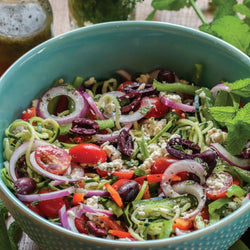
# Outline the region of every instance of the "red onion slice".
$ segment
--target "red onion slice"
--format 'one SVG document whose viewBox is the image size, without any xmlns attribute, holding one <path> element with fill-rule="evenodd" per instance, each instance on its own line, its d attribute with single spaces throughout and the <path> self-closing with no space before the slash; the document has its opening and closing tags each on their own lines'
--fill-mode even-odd
<svg viewBox="0 0 250 250">
<path fill-rule="evenodd" d="M 22 201 L 28 202 L 39 201 L 54 199 L 61 197 L 63 197 L 69 195 L 73 193 L 75 189 L 76 188 L 72 186 L 72 187 L 67 188 L 62 190 L 50 192 L 49 193 L 35 194 L 31 194 L 27 195 L 17 194 L 17 198 Z"/>
<path fill-rule="evenodd" d="M 89 106 L 82 93 L 79 91 L 73 88 L 68 90 L 67 86 L 58 86 L 48 89 L 39 100 L 37 107 L 37 115 L 40 117 L 45 119 L 48 118 L 52 119 L 58 122 L 58 124 L 62 125 L 69 124 L 74 120 L 77 118 L 84 117 L 86 116 L 89 110 Z M 50 101 L 54 98 L 61 95 L 65 95 L 69 97 L 74 101 L 75 105 L 75 109 L 73 112 L 68 115 L 60 117 L 58 116 L 53 115 L 49 113 L 48 108 L 49 101 Z"/>
<path fill-rule="evenodd" d="M 59 216 L 62 227 L 63 227 L 71 231 L 79 233 L 75 225 L 75 221 L 76 215 L 77 213 L 79 217 L 81 217 L 79 211 L 80 211 L 82 215 L 83 211 L 80 207 L 80 205 L 78 206 L 76 206 L 67 210 L 65 205 L 63 205 L 61 209 L 59 211 Z"/>
<path fill-rule="evenodd" d="M 144 108 L 152 105 L 149 98 L 147 97 L 142 98 L 145 100 L 141 101 L 142 104 L 138 110 L 131 114 L 125 115 L 121 115 L 120 119 L 120 123 L 127 124 L 131 123 L 132 122 L 137 121 L 143 118 L 146 114 L 145 114 L 140 110 Z"/>
<path fill-rule="evenodd" d="M 26 142 L 19 146 L 13 153 L 10 159 L 9 166 L 9 172 L 10 176 L 14 183 L 19 177 L 17 176 L 16 169 L 16 164 L 19 158 L 25 154 L 27 149 L 30 142 L 28 141 L 26 141 Z M 37 147 L 45 145 L 47 145 L 49 144 L 45 142 L 37 139 L 35 139 L 32 145 L 32 150 L 35 150 Z"/>
<path fill-rule="evenodd" d="M 195 110 L 195 107 L 193 106 L 188 105 L 180 103 L 175 102 L 168 99 L 167 98 L 160 95 L 159 96 L 160 100 L 165 106 L 173 108 L 179 109 L 183 111 L 189 112 L 193 112 L 194 114 Z"/>
<path fill-rule="evenodd" d="M 108 141 L 112 142 L 118 139 L 120 131 L 124 129 L 127 131 L 132 127 L 132 123 L 129 123 L 127 124 L 121 129 L 111 134 L 97 134 L 93 136 L 94 139 L 100 142 L 104 142 Z"/>
<path fill-rule="evenodd" d="M 105 119 L 102 114 L 99 110 L 91 96 L 90 96 L 87 92 L 83 94 L 84 99 L 85 98 L 89 105 L 100 119 L 103 120 Z"/>
<path fill-rule="evenodd" d="M 200 178 L 200 183 L 203 184 L 205 183 L 206 170 L 205 169 L 201 164 L 193 160 L 180 160 L 178 161 L 173 163 L 167 168 L 163 174 L 161 182 L 161 188 L 166 197 L 174 197 L 179 196 L 179 194 L 175 192 L 171 185 L 171 181 L 173 176 L 181 172 L 188 171 L 186 172 L 192 173 L 196 175 Z"/>
<path fill-rule="evenodd" d="M 72 178 L 71 176 L 57 175 L 49 172 L 39 166 L 36 161 L 35 156 L 35 152 L 32 152 L 30 155 L 30 162 L 32 166 L 36 171 L 42 175 L 47 177 L 53 180 L 64 181 L 66 183 L 75 182 L 79 180 L 81 178 Z"/>
<path fill-rule="evenodd" d="M 175 184 L 172 186 L 173 190 L 179 194 L 190 194 L 196 197 L 198 201 L 198 205 L 196 209 L 189 213 L 187 213 L 181 218 L 185 218 L 184 219 L 190 218 L 196 215 L 202 210 L 205 205 L 206 199 L 205 188 L 196 182 L 187 180 L 188 181 L 183 181 Z"/>
<path fill-rule="evenodd" d="M 215 99 L 216 99 L 218 91 L 223 90 L 229 92 L 230 92 L 230 87 L 224 84 L 218 84 L 215 86 L 210 90 L 214 98 Z"/>
<path fill-rule="evenodd" d="M 243 169 L 250 169 L 250 160 L 248 159 L 242 159 L 234 156 L 229 153 L 221 144 L 217 143 L 213 143 L 209 146 L 214 149 L 215 149 L 219 156 L 226 161 L 231 165 L 236 166 Z"/>
</svg>

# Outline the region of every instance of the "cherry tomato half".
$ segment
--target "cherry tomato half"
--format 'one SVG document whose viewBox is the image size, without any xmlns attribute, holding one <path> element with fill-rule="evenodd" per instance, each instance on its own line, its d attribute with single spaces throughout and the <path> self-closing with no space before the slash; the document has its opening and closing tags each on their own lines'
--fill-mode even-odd
<svg viewBox="0 0 250 250">
<path fill-rule="evenodd" d="M 22 120 L 27 121 L 31 118 L 35 116 L 36 116 L 36 108 L 34 107 L 32 107 L 26 110 L 22 113 L 21 118 Z"/>
<path fill-rule="evenodd" d="M 87 227 L 87 223 L 88 219 L 84 214 L 83 216 L 79 218 L 75 218 L 75 225 L 78 231 L 83 234 L 88 234 Z"/>
<path fill-rule="evenodd" d="M 149 111 L 144 117 L 147 118 L 152 118 L 150 117 L 159 118 L 165 116 L 168 112 L 169 108 L 167 106 L 163 105 L 159 98 L 157 97 L 146 97 L 142 99 L 141 104 L 143 106 L 144 106 L 146 101 L 148 104 L 148 100 L 153 106 Z"/>
<path fill-rule="evenodd" d="M 172 112 L 176 113 L 180 118 L 181 119 L 185 119 L 185 113 L 179 109 L 173 108 L 172 107 L 171 112 Z"/>
<path fill-rule="evenodd" d="M 164 157 L 161 157 L 155 160 L 155 161 L 151 167 L 151 173 L 154 174 L 163 174 L 166 169 L 173 163 L 177 161 L 178 161 L 178 159 L 172 156 L 168 156 Z"/>
<path fill-rule="evenodd" d="M 134 81 L 126 81 L 122 83 L 118 86 L 117 91 L 121 91 L 124 92 L 124 87 L 127 85 L 134 83 Z"/>
<path fill-rule="evenodd" d="M 229 187 L 231 187 L 233 183 L 233 176 L 226 172 L 216 172 L 218 173 L 211 174 L 208 178 L 206 182 L 207 186 L 206 191 L 206 195 L 208 199 L 212 200 L 216 200 L 222 198 L 227 198 L 226 193 Z"/>
<path fill-rule="evenodd" d="M 66 171 L 69 167 L 71 163 L 71 158 L 69 154 L 64 150 L 56 146 L 52 145 L 44 145 L 38 147 L 35 152 L 35 159 L 37 163 L 40 167 L 53 174 L 55 174 L 59 175 L 65 173 Z"/>
<path fill-rule="evenodd" d="M 67 205 L 66 206 L 67 209 L 69 207 L 69 203 L 65 197 L 61 197 L 57 198 L 48 200 L 40 201 L 38 204 L 39 209 L 46 217 L 51 218 L 56 218 L 58 215 L 59 211 L 63 205 Z M 39 194 L 51 192 L 51 190 L 41 190 L 37 193 Z"/>
<path fill-rule="evenodd" d="M 24 202 L 25 205 L 34 212 L 42 217 L 46 217 L 45 216 L 40 210 L 38 204 L 32 204 L 32 202 Z"/>
<path fill-rule="evenodd" d="M 90 143 L 83 143 L 73 147 L 69 150 L 70 156 L 71 154 L 72 160 L 73 162 L 77 162 L 87 164 L 96 164 L 99 162 L 103 163 L 104 162 L 106 161 L 107 157 L 106 152 L 100 147 L 94 144 Z"/>
</svg>

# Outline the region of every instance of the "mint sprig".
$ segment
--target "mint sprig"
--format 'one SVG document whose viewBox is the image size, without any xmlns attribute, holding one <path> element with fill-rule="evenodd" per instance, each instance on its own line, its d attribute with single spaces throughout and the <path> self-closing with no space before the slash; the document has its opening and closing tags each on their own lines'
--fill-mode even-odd
<svg viewBox="0 0 250 250">
<path fill-rule="evenodd" d="M 226 147 L 229 152 L 233 155 L 238 155 L 244 148 L 247 143 L 248 140 L 250 140 L 250 103 L 248 103 L 243 107 L 239 109 L 236 105 L 235 107 L 229 106 L 224 107 L 224 106 L 215 107 L 211 107 L 210 111 L 214 119 L 218 122 L 222 124 L 227 127 L 228 133 L 228 135 L 226 141 Z"/>
<path fill-rule="evenodd" d="M 149 14 L 147 20 L 152 20 L 157 10 L 168 10 L 177 11 L 185 7 L 192 7 L 202 22 L 202 25 L 198 28 L 202 31 L 208 33 L 221 39 L 231 44 L 239 49 L 243 52 L 250 56 L 250 0 L 244 0 L 242 4 L 238 4 L 236 0 L 213 0 L 212 3 L 215 8 L 214 14 L 212 22 L 208 23 L 202 12 L 196 4 L 196 0 L 153 0 L 151 4 L 154 10 Z M 239 14 L 243 15 L 243 19 L 240 15 Z"/>
</svg>

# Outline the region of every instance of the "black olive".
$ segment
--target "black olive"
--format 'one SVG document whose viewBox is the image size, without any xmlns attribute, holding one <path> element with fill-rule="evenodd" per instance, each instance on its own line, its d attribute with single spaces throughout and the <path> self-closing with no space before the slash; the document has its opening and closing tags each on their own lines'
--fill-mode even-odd
<svg viewBox="0 0 250 250">
<path fill-rule="evenodd" d="M 124 203 L 128 202 L 133 201 L 136 197 L 139 191 L 139 185 L 136 181 L 132 180 L 128 180 L 130 181 L 126 182 L 117 189 L 117 191 L 120 195 Z"/>
<path fill-rule="evenodd" d="M 14 182 L 14 186 L 17 190 L 17 194 L 24 194 L 24 195 L 33 193 L 36 187 L 36 182 L 31 178 L 25 177 L 21 177 L 23 178 L 19 178 Z"/>
</svg>

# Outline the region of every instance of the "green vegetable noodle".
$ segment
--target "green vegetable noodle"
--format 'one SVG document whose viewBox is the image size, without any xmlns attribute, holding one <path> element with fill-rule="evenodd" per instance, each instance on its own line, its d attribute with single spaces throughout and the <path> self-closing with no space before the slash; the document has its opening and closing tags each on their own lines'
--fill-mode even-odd
<svg viewBox="0 0 250 250">
<path fill-rule="evenodd" d="M 36 102 L 6 127 L 3 142 L 4 167 L 1 171 L 2 180 L 15 196 L 29 208 L 52 223 L 56 223 L 76 233 L 114 240 L 139 241 L 153 240 L 176 237 L 181 233 L 192 233 L 217 222 L 229 215 L 249 201 L 250 183 L 250 156 L 249 152 L 250 130 L 250 103 L 244 103 L 249 87 L 249 78 L 231 82 L 219 83 L 211 89 L 199 86 L 203 67 L 195 64 L 195 82 L 182 79 L 171 70 L 161 69 L 155 79 L 148 78 L 149 72 L 144 72 L 138 77 L 132 75 L 132 81 L 124 81 L 117 77 L 99 80 L 91 76 L 77 76 L 66 84 L 62 78 L 56 81 L 40 96 Z M 3 249 L 16 249 L 16 238 L 19 226 L 14 224 L 7 230 L 5 226 L 6 210 L 0 202 L 1 245 Z M 92 1 L 78 1 L 90 9 Z M 111 1 L 116 9 L 120 1 Z M 28 112 L 32 108 L 34 112 Z"/>
</svg>

